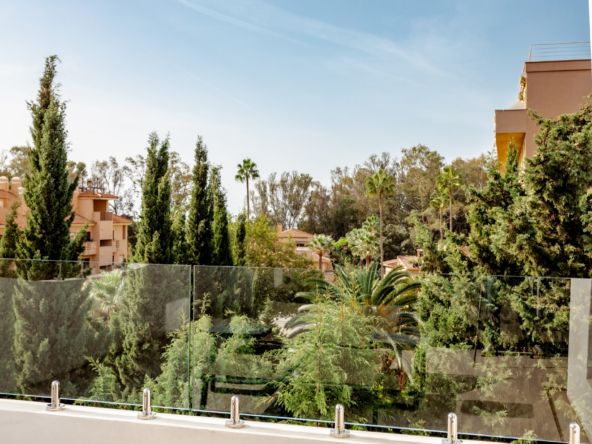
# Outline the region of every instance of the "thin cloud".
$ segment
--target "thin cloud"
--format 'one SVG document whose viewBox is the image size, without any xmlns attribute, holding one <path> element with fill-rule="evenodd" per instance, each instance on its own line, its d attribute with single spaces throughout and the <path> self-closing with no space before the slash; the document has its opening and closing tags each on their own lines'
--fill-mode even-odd
<svg viewBox="0 0 592 444">
<path fill-rule="evenodd" d="M 198 13 L 244 29 L 266 35 L 284 39 L 294 42 L 301 42 L 306 38 L 318 40 L 377 57 L 383 61 L 395 58 L 409 65 L 418 70 L 442 77 L 450 77 L 449 73 L 434 65 L 426 58 L 417 52 L 411 52 L 404 50 L 392 40 L 369 33 L 337 26 L 320 20 L 296 14 L 265 3 L 257 1 L 251 2 L 233 3 L 230 9 L 226 3 L 215 2 L 211 5 L 199 0 L 178 0 L 178 3 Z"/>
</svg>

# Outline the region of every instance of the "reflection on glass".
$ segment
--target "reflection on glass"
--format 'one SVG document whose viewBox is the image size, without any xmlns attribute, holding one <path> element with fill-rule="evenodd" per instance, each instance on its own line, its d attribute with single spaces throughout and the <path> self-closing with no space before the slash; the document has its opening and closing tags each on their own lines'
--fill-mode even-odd
<svg viewBox="0 0 592 444">
<path fill-rule="evenodd" d="M 413 433 L 446 432 L 448 413 L 457 414 L 459 434 L 534 438 L 567 442 L 570 422 L 577 421 L 583 426 L 582 441 L 587 442 L 592 394 L 590 379 L 590 324 L 592 281 L 583 279 L 441 275 L 411 276 L 395 269 L 382 278 L 377 267 L 338 269 L 329 277 L 316 271 L 262 268 L 127 264 L 95 275 L 82 263 L 27 262 L 3 261 L 0 266 L 0 333 L 5 340 L 0 345 L 0 391 L 20 395 L 48 395 L 51 380 L 60 380 L 63 397 L 85 402 L 141 403 L 143 387 L 150 387 L 154 406 L 227 412 L 232 396 L 240 395 L 241 413 L 332 422 L 336 404 L 344 405 L 347 422 L 417 430 Z"/>
</svg>

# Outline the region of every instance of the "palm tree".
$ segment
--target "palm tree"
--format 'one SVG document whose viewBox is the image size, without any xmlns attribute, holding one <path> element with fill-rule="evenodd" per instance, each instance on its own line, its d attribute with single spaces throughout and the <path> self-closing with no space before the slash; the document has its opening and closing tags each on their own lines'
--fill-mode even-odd
<svg viewBox="0 0 592 444">
<path fill-rule="evenodd" d="M 432 197 L 430 204 L 431 206 L 438 209 L 439 221 L 439 227 L 440 239 L 443 239 L 443 232 L 442 215 L 443 209 L 446 204 L 446 195 L 440 191 L 438 188 Z"/>
<path fill-rule="evenodd" d="M 234 179 L 242 183 L 246 183 L 246 192 L 247 214 L 247 218 L 250 217 L 250 186 L 249 188 L 250 179 L 256 179 L 260 177 L 259 172 L 256 165 L 250 158 L 246 158 L 241 163 L 237 165 L 237 173 Z"/>
<path fill-rule="evenodd" d="M 437 184 L 438 188 L 442 193 L 448 195 L 449 207 L 449 229 L 452 233 L 452 222 L 453 218 L 452 213 L 452 204 L 453 194 L 456 189 L 462 185 L 461 177 L 455 169 L 450 165 L 448 166 L 444 167 L 437 179 Z"/>
<path fill-rule="evenodd" d="M 380 274 L 383 275 L 384 251 L 383 218 L 383 206 L 385 197 L 392 194 L 394 191 L 394 180 L 392 175 L 388 174 L 384 168 L 382 168 L 366 180 L 366 189 L 369 196 L 375 196 L 378 198 L 379 214 L 379 238 L 380 260 Z"/>
<path fill-rule="evenodd" d="M 403 367 L 403 356 L 402 351 L 417 345 L 419 338 L 418 323 L 414 308 L 421 283 L 413 279 L 410 274 L 401 267 L 396 268 L 381 278 L 378 266 L 375 262 L 369 268 L 349 270 L 343 267 L 336 267 L 335 274 L 335 281 L 331 283 L 319 278 L 310 280 L 310 284 L 315 290 L 299 293 L 297 297 L 313 302 L 299 308 L 299 315 L 289 321 L 285 327 L 294 329 L 289 336 L 293 337 L 312 327 L 305 316 L 315 302 L 327 297 L 332 300 L 353 303 L 359 305 L 363 312 L 375 319 L 374 327 L 377 340 L 390 345 L 393 349 L 398 366 L 400 385 L 404 384 L 406 377 Z"/>
<path fill-rule="evenodd" d="M 319 256 L 319 269 L 322 273 L 322 260 L 324 254 L 329 252 L 333 245 L 334 241 L 331 236 L 323 234 L 314 235 L 308 246 L 314 252 Z"/>
<path fill-rule="evenodd" d="M 379 252 L 378 228 L 379 222 L 376 216 L 372 215 L 364 222 L 361 228 L 354 229 L 346 234 L 346 238 L 353 255 L 365 261 L 366 267 L 367 269 L 370 265 L 371 259 L 376 257 Z"/>
<path fill-rule="evenodd" d="M 111 272 L 102 274 L 85 282 L 85 288 L 89 288 L 89 295 L 93 303 L 93 311 L 96 316 L 108 321 L 116 310 L 121 307 L 124 288 L 124 282 L 122 270 L 115 270 Z"/>
</svg>

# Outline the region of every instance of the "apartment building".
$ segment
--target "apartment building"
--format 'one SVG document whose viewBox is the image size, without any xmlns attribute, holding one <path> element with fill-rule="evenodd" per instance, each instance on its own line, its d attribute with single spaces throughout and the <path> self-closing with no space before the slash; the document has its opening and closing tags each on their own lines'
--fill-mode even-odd
<svg viewBox="0 0 592 444">
<path fill-rule="evenodd" d="M 81 260 L 89 262 L 94 270 L 108 267 L 128 259 L 129 254 L 128 239 L 128 228 L 132 221 L 127 218 L 114 214 L 108 210 L 109 202 L 118 198 L 117 196 L 107 193 L 98 188 L 89 188 L 81 187 L 74 192 L 72 204 L 75 217 L 71 227 L 72 237 L 82 229 L 87 229 L 87 238 Z M 10 180 L 4 176 L 0 176 L 0 235 L 4 234 L 6 218 L 13 204 L 18 203 L 16 223 L 23 229 L 26 223 L 27 208 L 23 201 L 22 196 L 24 189 L 20 178 L 14 177 Z"/>
<path fill-rule="evenodd" d="M 504 171 L 509 145 L 514 144 L 518 151 L 519 161 L 522 166 L 525 160 L 536 153 L 535 137 L 539 127 L 527 112 L 531 110 L 546 118 L 555 118 L 561 115 L 578 111 L 592 92 L 592 76 L 589 43 L 577 43 L 546 45 L 533 45 L 528 60 L 524 64 L 517 101 L 510 108 L 495 110 L 495 141 L 500 169 Z"/>
</svg>

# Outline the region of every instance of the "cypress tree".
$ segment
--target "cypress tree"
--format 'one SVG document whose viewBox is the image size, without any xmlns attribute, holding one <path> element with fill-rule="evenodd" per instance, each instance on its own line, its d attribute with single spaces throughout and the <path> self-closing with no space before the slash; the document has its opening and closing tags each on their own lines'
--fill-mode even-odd
<svg viewBox="0 0 592 444">
<path fill-rule="evenodd" d="M 588 209 L 583 203 L 592 187 L 592 104 L 587 104 L 578 113 L 563 115 L 558 119 L 550 120 L 534 115 L 541 128 L 535 140 L 538 146 L 538 153 L 527 162 L 524 174 L 524 182 L 528 192 L 523 208 L 532 224 L 534 233 L 531 237 L 521 236 L 517 252 L 524 260 L 527 273 L 531 275 L 573 277 L 591 277 L 592 262 L 587 253 L 584 219 Z"/>
<path fill-rule="evenodd" d="M 225 266 L 232 265 L 232 256 L 230 240 L 228 228 L 228 215 L 226 207 L 226 198 L 221 185 L 220 171 L 219 166 L 211 169 L 210 178 L 210 200 L 212 207 L 213 217 L 212 256 L 212 264 Z"/>
<path fill-rule="evenodd" d="M 171 188 L 170 177 L 168 173 L 169 153 L 169 142 L 168 138 L 160 142 L 156 133 L 150 133 L 148 143 L 145 176 L 142 189 L 142 204 L 136 244 L 134 254 L 134 259 L 139 262 L 168 264 L 173 262 L 172 251 L 172 225 L 170 212 L 171 198 Z"/>
<path fill-rule="evenodd" d="M 518 202 L 522 200 L 526 193 L 520 177 L 517 150 L 511 145 L 508 154 L 505 171 L 502 175 L 496 167 L 492 167 L 488 172 L 488 181 L 483 189 L 473 191 L 471 195 L 471 203 L 469 211 L 469 219 L 471 227 L 469 238 L 469 245 L 471 253 L 471 258 L 484 273 L 492 275 L 524 275 L 524 264 L 517 256 L 514 247 L 519 236 L 528 235 L 532 230 L 532 225 L 521 223 L 525 220 L 516 211 Z"/>
<path fill-rule="evenodd" d="M 12 205 L 10 211 L 7 216 L 5 222 L 5 230 L 1 240 L 0 241 L 0 258 L 5 259 L 14 259 L 16 256 L 17 243 L 19 239 L 20 233 L 19 227 L 16 223 L 16 217 L 17 205 Z M 0 269 L 3 271 L 7 270 L 7 266 L 11 261 L 4 260 Z M 1 276 L 7 276 L 3 272 Z"/>
<path fill-rule="evenodd" d="M 77 260 L 82 248 L 86 230 L 81 230 L 74 239 L 70 240 L 70 229 L 74 216 L 71 203 L 78 177 L 69 180 L 65 121 L 66 107 L 60 100 L 55 83 L 57 56 L 46 58 L 44 74 L 41 79 L 37 101 L 29 103 L 33 121 L 31 132 L 33 144 L 29 154 L 30 171 L 25 177 L 24 200 L 28 208 L 27 224 L 16 244 L 16 257 L 23 260 L 17 268 L 21 278 L 17 283 L 13 301 L 15 320 L 14 342 L 13 346 L 18 387 L 22 390 L 34 389 L 38 384 L 45 387 L 51 379 L 58 378 L 84 364 L 89 330 L 87 318 L 90 305 L 88 293 L 83 287 L 84 279 L 58 280 L 54 278 L 75 277 L 81 268 L 75 263 L 52 261 L 70 261 Z M 27 260 L 44 258 L 44 262 Z"/>
<path fill-rule="evenodd" d="M 182 267 L 167 265 L 174 262 L 173 246 L 174 236 L 170 212 L 171 204 L 171 186 L 169 174 L 169 139 L 160 141 L 156 133 L 151 133 L 149 137 L 146 161 L 146 169 L 142 192 L 142 206 L 134 255 L 134 260 L 146 264 L 141 267 L 128 271 L 125 283 L 125 299 L 118 315 L 123 340 L 121 344 L 116 344 L 111 351 L 110 361 L 114 363 L 117 375 L 124 390 L 123 397 L 131 400 L 135 399 L 146 377 L 154 378 L 158 374 L 163 348 L 166 341 L 166 308 L 168 303 L 184 294 L 188 295 L 189 271 Z"/>
<path fill-rule="evenodd" d="M 173 220 L 172 229 L 173 238 L 172 247 L 172 252 L 175 264 L 188 264 L 188 247 L 186 237 L 186 219 L 184 211 L 178 209 L 175 213 Z"/>
<path fill-rule="evenodd" d="M 19 233 L 19 229 L 15 221 L 16 215 L 16 205 L 13 205 L 6 218 L 4 235 L 0 241 L 0 276 L 6 279 L 0 279 L 0 314 L 0 337 L 3 339 L 0 342 L 0 355 L 2 358 L 0 361 L 0 390 L 5 391 L 13 391 L 16 389 L 14 385 L 14 360 L 12 347 L 14 338 L 14 325 L 13 296 L 15 289 L 15 279 L 14 260 Z"/>
<path fill-rule="evenodd" d="M 237 219 L 237 226 L 235 235 L 236 251 L 236 265 L 241 266 L 246 265 L 246 244 L 245 246 L 246 238 L 246 216 L 244 213 L 240 213 Z"/>
<path fill-rule="evenodd" d="M 212 264 L 212 206 L 210 200 L 208 181 L 209 164 L 207 158 L 207 148 L 201 136 L 199 136 L 195 148 L 195 163 L 192 176 L 192 192 L 189 213 L 187 231 L 187 236 L 189 259 L 193 265 L 208 265 Z"/>
<path fill-rule="evenodd" d="M 66 106 L 60 99 L 55 81 L 57 56 L 51 56 L 46 59 L 44 74 L 40 80 L 40 87 L 37 100 L 28 104 L 33 120 L 31 131 L 33 145 L 29 154 L 30 171 L 25 177 L 24 200 L 28 208 L 27 223 L 17 247 L 17 257 L 21 259 L 77 260 L 83 249 L 83 243 L 86 235 L 83 229 L 72 241 L 70 237 L 70 228 L 74 218 L 72 207 L 72 196 L 78 184 L 78 175 L 71 181 L 68 176 L 67 157 L 67 132 L 65 126 Z M 46 267 L 44 278 L 50 277 L 57 271 L 50 265 Z"/>
</svg>

